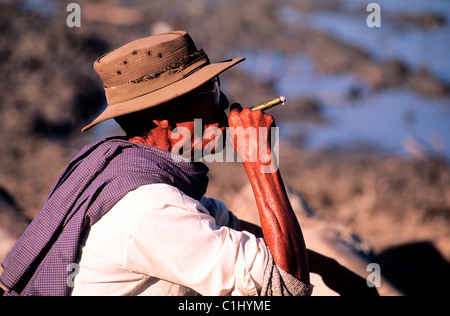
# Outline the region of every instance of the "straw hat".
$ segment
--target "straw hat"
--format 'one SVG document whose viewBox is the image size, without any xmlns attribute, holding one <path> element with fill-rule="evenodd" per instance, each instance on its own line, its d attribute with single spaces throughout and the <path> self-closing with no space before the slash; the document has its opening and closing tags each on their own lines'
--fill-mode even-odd
<svg viewBox="0 0 450 316">
<path fill-rule="evenodd" d="M 148 37 L 134 41 L 97 59 L 94 64 L 94 69 L 103 81 L 108 105 L 106 109 L 90 124 L 83 128 L 83 132 L 103 121 L 159 105 L 194 90 L 221 73 L 246 59 L 240 58 L 210 64 L 208 57 L 202 49 L 198 50 L 190 36 L 185 31 L 176 31 Z"/>
</svg>

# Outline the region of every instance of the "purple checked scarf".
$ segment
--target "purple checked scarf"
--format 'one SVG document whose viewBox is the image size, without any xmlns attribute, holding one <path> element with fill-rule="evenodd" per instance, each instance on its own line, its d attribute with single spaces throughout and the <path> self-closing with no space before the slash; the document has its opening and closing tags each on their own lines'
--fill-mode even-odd
<svg viewBox="0 0 450 316">
<path fill-rule="evenodd" d="M 62 174 L 49 195 L 40 212 L 15 245 L 2 264 L 3 270 L 0 280 L 1 285 L 10 291 L 4 295 L 34 295 L 57 296 L 70 295 L 71 290 L 67 284 L 67 279 L 72 271 L 68 266 L 77 262 L 77 253 L 80 236 L 84 230 L 94 224 L 105 214 L 123 197 L 129 192 L 143 185 L 161 183 L 172 185 L 198 201 L 206 191 L 208 180 L 207 175 L 208 169 L 204 164 L 187 161 L 174 160 L 170 152 L 155 147 L 136 144 L 120 138 L 112 138 L 100 141 L 86 147 L 71 161 Z"/>
</svg>

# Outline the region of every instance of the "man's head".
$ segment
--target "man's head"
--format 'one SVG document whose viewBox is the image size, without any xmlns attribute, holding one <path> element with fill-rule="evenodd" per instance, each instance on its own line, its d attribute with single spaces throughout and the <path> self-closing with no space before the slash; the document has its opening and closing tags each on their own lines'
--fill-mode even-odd
<svg viewBox="0 0 450 316">
<path fill-rule="evenodd" d="M 155 107 L 121 116 L 114 118 L 125 132 L 128 138 L 144 136 L 154 128 L 161 125 L 161 122 L 167 121 L 167 125 L 173 126 L 192 121 L 196 119 L 201 119 L 207 124 L 211 124 L 226 125 L 227 116 L 223 113 L 229 106 L 228 100 L 224 93 L 220 90 L 220 82 L 218 77 L 216 77 L 191 92 Z"/>
<path fill-rule="evenodd" d="M 191 38 L 186 32 L 178 31 L 152 36 L 134 41 L 122 47 L 99 58 L 94 64 L 94 68 L 102 79 L 104 83 L 108 106 L 104 112 L 90 124 L 83 129 L 84 131 L 107 119 L 116 118 L 146 110 L 153 115 L 164 120 L 161 115 L 179 115 L 192 113 L 196 111 L 192 106 L 202 100 L 211 99 L 211 95 L 202 92 L 213 91 L 213 79 L 226 70 L 245 59 L 241 58 L 211 64 L 208 57 L 203 50 L 198 50 Z M 188 102 L 196 98 L 196 102 Z"/>
<path fill-rule="evenodd" d="M 134 141 L 159 147 L 171 151 L 177 148 L 188 149 L 191 159 L 197 150 L 201 150 L 214 141 L 218 141 L 218 139 L 204 137 L 204 132 L 212 128 L 217 130 L 223 135 L 228 124 L 225 111 L 229 106 L 229 102 L 224 93 L 220 91 L 220 86 L 217 76 L 191 92 L 158 106 L 114 118 L 116 122 L 120 125 L 125 132 L 128 138 Z M 201 123 L 201 135 L 196 134 L 195 125 Z M 214 149 L 210 152 L 221 149 L 213 145 Z M 181 133 L 183 136 L 176 136 Z"/>
</svg>

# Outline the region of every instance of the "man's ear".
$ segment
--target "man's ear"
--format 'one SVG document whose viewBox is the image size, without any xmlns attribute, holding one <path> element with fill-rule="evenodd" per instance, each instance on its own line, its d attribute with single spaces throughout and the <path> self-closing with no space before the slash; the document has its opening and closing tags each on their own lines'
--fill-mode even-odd
<svg viewBox="0 0 450 316">
<path fill-rule="evenodd" d="M 153 123 L 157 126 L 164 129 L 171 129 L 171 125 L 169 121 L 170 120 L 165 119 L 163 120 L 153 120 Z"/>
</svg>

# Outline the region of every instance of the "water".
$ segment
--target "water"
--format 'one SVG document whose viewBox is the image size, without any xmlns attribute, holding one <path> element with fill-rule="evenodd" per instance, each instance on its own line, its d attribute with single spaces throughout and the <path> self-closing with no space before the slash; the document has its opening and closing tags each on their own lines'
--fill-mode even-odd
<svg viewBox="0 0 450 316">
<path fill-rule="evenodd" d="M 42 15 L 47 17 L 51 17 L 55 15 L 58 8 L 55 2 L 53 2 L 46 0 L 21 0 L 23 1 L 23 5 L 25 9 L 31 11 L 36 12 Z"/>
<path fill-rule="evenodd" d="M 341 1 L 342 9 L 338 11 L 319 11 L 306 14 L 296 10 L 290 5 L 282 6 L 279 13 L 281 19 L 290 25 L 313 29 L 327 33 L 343 41 L 363 49 L 379 60 L 398 59 L 403 61 L 414 70 L 423 67 L 427 68 L 438 77 L 450 83 L 450 64 L 448 56 L 450 49 L 450 0 L 387 0 L 373 1 L 380 5 L 382 28 L 369 28 L 366 24 L 367 17 L 370 13 L 366 11 L 366 7 L 369 2 L 362 2 L 358 0 Z M 400 16 L 425 13 L 439 15 L 446 20 L 445 26 L 424 29 L 408 24 L 402 23 Z"/>
<path fill-rule="evenodd" d="M 434 154 L 444 154 L 450 158 L 450 109 L 442 104 L 442 100 L 433 101 L 425 100 L 410 91 L 404 90 L 388 90 L 372 96 L 362 101 L 350 102 L 342 106 L 329 106 L 325 108 L 325 115 L 331 123 L 323 126 L 314 125 L 310 127 L 308 145 L 313 148 L 323 148 L 330 145 L 365 144 L 372 144 L 385 150 L 403 155 L 407 154 L 405 147 L 411 138 L 415 139 L 425 150 Z"/>
</svg>

